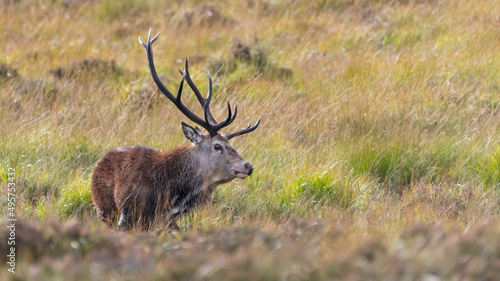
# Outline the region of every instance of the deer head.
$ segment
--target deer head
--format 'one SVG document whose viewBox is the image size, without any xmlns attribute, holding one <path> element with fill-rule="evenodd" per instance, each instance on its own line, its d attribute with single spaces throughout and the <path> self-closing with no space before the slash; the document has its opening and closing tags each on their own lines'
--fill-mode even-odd
<svg viewBox="0 0 500 281">
<path fill-rule="evenodd" d="M 151 30 L 150 28 L 147 44 L 143 43 L 139 36 L 139 41 L 146 51 L 149 68 L 153 79 L 160 90 L 186 117 L 206 130 L 207 134 L 198 128 L 193 128 L 182 121 L 182 129 L 187 139 L 191 142 L 200 162 L 201 174 L 208 178 L 210 182 L 219 183 L 227 182 L 235 178 L 245 178 L 253 173 L 253 168 L 251 164 L 245 160 L 229 145 L 228 141 L 234 137 L 252 132 L 260 125 L 260 118 L 254 126 L 250 125 L 245 129 L 231 133 L 224 133 L 220 132 L 221 129 L 228 126 L 235 120 L 237 113 L 237 105 L 235 105 L 233 114 L 229 100 L 227 102 L 228 110 L 228 114 L 226 119 L 220 122 L 216 121 L 210 111 L 210 104 L 212 97 L 212 78 L 208 72 L 209 84 L 208 98 L 204 98 L 190 77 L 187 58 L 186 58 L 184 71 L 178 70 L 182 76 L 176 97 L 162 83 L 155 69 L 153 55 L 152 44 L 158 39 L 160 32 L 151 40 Z M 184 82 L 185 80 L 196 96 L 203 109 L 204 115 L 204 119 L 197 116 L 182 103 L 181 99 Z"/>
</svg>

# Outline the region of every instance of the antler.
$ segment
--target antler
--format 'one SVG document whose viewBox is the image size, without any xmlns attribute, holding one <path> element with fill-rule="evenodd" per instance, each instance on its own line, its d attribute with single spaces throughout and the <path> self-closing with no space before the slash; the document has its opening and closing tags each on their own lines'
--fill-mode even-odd
<svg viewBox="0 0 500 281">
<path fill-rule="evenodd" d="M 156 71 L 154 63 L 152 45 L 158 38 L 160 34 L 159 32 L 152 40 L 151 38 L 151 28 L 149 31 L 147 44 L 143 43 L 139 36 L 139 42 L 145 49 L 151 74 L 154 81 L 162 93 L 173 102 L 182 113 L 192 121 L 202 127 L 213 137 L 217 135 L 219 130 L 229 125 L 234 121 L 237 114 L 237 105 L 235 105 L 234 114 L 233 116 L 229 100 L 227 100 L 228 110 L 228 116 L 224 121 L 217 123 L 210 111 L 210 104 L 212 96 L 212 80 L 209 72 L 208 74 L 209 80 L 209 90 L 207 98 L 203 98 L 200 92 L 192 80 L 189 73 L 188 66 L 188 60 L 186 59 L 184 72 L 179 69 L 182 77 L 176 97 L 170 93 L 161 81 Z M 197 116 L 184 105 L 181 101 L 182 92 L 184 80 L 185 80 L 195 94 L 204 111 L 204 120 Z M 256 129 L 260 122 L 260 118 L 255 126 L 241 131 L 230 134 L 223 134 L 229 139 L 235 136 L 247 133 Z"/>
<path fill-rule="evenodd" d="M 188 60 L 186 57 L 185 66 L 185 70 L 184 72 L 179 69 L 179 72 L 185 77 L 186 81 L 196 96 L 201 105 L 204 109 L 205 119 L 214 129 L 218 130 L 231 124 L 235 119 L 237 115 L 237 103 L 235 106 L 234 111 L 234 115 L 232 115 L 229 100 L 227 100 L 228 110 L 228 115 L 227 119 L 219 123 L 217 123 L 211 113 L 210 108 L 210 104 L 212 96 L 213 91 L 212 90 L 212 79 L 208 71 L 209 85 L 209 89 L 208 93 L 207 98 L 203 98 L 200 92 L 192 80 L 189 73 L 188 64 Z"/>
<path fill-rule="evenodd" d="M 234 137 L 245 134 L 249 133 L 253 131 L 259 126 L 261 118 L 259 118 L 256 124 L 252 127 L 251 126 L 251 122 L 247 128 L 236 132 L 230 133 L 225 133 L 224 136 L 228 138 L 228 140 Z"/>
</svg>

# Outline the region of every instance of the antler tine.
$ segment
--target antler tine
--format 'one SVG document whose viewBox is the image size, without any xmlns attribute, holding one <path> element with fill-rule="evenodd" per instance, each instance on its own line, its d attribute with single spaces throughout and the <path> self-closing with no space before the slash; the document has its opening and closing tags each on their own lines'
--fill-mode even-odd
<svg viewBox="0 0 500 281">
<path fill-rule="evenodd" d="M 148 36 L 148 43 L 147 45 L 143 43 L 140 37 L 140 35 L 138 39 L 140 43 L 144 48 L 146 51 L 147 53 L 148 51 L 148 46 L 151 46 L 158 38 L 160 34 L 160 32 L 151 40 L 150 41 L 151 35 L 151 28 L 150 28 Z"/>
<path fill-rule="evenodd" d="M 179 102 L 180 104 L 182 92 L 183 88 L 183 84 L 185 79 L 185 75 L 183 75 L 180 83 L 177 95 L 177 102 Z"/>
<path fill-rule="evenodd" d="M 209 88 L 208 92 L 207 97 L 205 100 L 205 103 L 207 103 L 208 115 L 210 119 L 209 120 L 215 124 L 217 124 L 216 120 L 214 118 L 211 113 L 210 108 L 209 106 L 212 98 L 212 93 L 213 84 L 211 76 L 209 71 L 207 71 L 208 73 L 209 84 Z"/>
<path fill-rule="evenodd" d="M 226 119 L 226 120 L 223 121 L 212 126 L 218 130 L 219 130 L 222 128 L 227 126 L 233 122 L 231 121 L 235 121 L 234 120 L 232 113 L 231 108 L 229 101 L 230 100 L 227 100 L 228 108 L 228 115 Z"/>
<path fill-rule="evenodd" d="M 206 101 L 207 105 L 207 113 L 209 120 L 215 124 L 215 129 L 219 130 L 224 127 L 228 126 L 235 120 L 237 113 L 237 103 L 235 106 L 234 111 L 234 115 L 232 115 L 229 99 L 227 99 L 228 111 L 228 115 L 227 119 L 219 123 L 216 122 L 212 115 L 210 111 L 209 105 L 212 97 L 213 91 L 213 84 L 211 76 L 209 71 L 208 70 L 209 86 L 209 90 Z"/>
<path fill-rule="evenodd" d="M 205 104 L 209 103 L 208 104 L 208 116 L 209 124 L 218 124 L 211 113 L 209 105 L 211 101 L 212 95 L 212 81 L 210 75 L 209 76 L 209 93 L 206 99 L 204 98 L 203 97 L 190 76 L 188 66 L 188 61 L 187 56 L 185 62 L 185 67 L 186 81 L 191 88 L 192 90 L 195 94 L 202 107 L 203 107 L 205 111 Z"/>
<path fill-rule="evenodd" d="M 247 128 L 239 131 L 227 134 L 224 135 L 228 138 L 228 140 L 234 137 L 245 134 L 249 133 L 253 131 L 259 126 L 261 119 L 262 118 L 259 118 L 256 124 L 252 127 L 249 126 L 251 126 L 251 122 Z"/>
<path fill-rule="evenodd" d="M 234 114 L 233 116 L 227 125 L 231 124 L 235 119 L 237 115 L 237 102 L 235 105 Z"/>
<path fill-rule="evenodd" d="M 191 88 L 197 97 L 204 110 L 205 120 L 211 126 L 216 130 L 220 130 L 222 128 L 227 126 L 233 122 L 236 116 L 237 111 L 237 107 L 235 107 L 235 115 L 232 115 L 229 100 L 227 101 L 228 105 L 228 115 L 227 119 L 219 123 L 215 119 L 211 113 L 210 107 L 210 103 L 213 95 L 213 81 L 210 74 L 208 70 L 209 88 L 209 92 L 208 90 L 207 98 L 203 98 L 200 93 L 198 89 L 195 85 L 190 76 L 188 66 L 188 61 L 186 57 L 186 68 L 185 73 L 179 69 L 179 71 L 185 78 L 188 84 Z"/>
</svg>

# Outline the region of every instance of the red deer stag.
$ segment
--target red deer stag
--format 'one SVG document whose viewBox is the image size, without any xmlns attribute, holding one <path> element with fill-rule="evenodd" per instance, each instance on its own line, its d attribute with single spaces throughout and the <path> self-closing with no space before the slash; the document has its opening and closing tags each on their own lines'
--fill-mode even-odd
<svg viewBox="0 0 500 281">
<path fill-rule="evenodd" d="M 205 129 L 207 133 L 181 122 L 185 137 L 191 142 L 166 151 L 159 151 L 141 146 L 123 147 L 110 150 L 98 163 L 92 176 L 91 195 L 99 218 L 113 228 L 117 221 L 119 230 L 126 230 L 136 227 L 140 230 L 149 230 L 155 220 L 178 230 L 175 220 L 180 214 L 190 212 L 195 208 L 208 203 L 217 186 L 238 178 L 245 179 L 253 173 L 253 166 L 241 157 L 228 143 L 231 138 L 254 131 L 260 123 L 260 118 L 255 125 L 233 133 L 222 133 L 218 131 L 234 122 L 237 112 L 237 106 L 234 107 L 234 115 L 228 100 L 228 117 L 218 124 L 210 112 L 210 104 L 212 96 L 212 80 L 209 73 L 209 89 L 207 98 L 203 98 L 189 75 L 187 58 L 184 72 L 179 70 L 182 76 L 176 98 L 162 83 L 154 67 L 152 44 L 157 40 L 159 33 L 151 41 L 151 29 L 146 44 L 139 40 L 146 52 L 150 71 L 154 81 L 162 93 L 175 104 L 178 109 L 189 119 Z M 181 98 L 184 81 L 191 87 L 204 111 L 204 120 L 196 115 L 181 102 Z"/>
</svg>

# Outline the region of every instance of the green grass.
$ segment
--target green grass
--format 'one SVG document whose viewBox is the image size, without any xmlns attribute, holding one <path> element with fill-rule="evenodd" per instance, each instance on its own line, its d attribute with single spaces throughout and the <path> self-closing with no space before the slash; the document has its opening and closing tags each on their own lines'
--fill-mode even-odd
<svg viewBox="0 0 500 281">
<path fill-rule="evenodd" d="M 434 274 L 442 280 L 477 280 L 499 275 L 497 249 L 500 185 L 500 75 L 498 23 L 498 0 L 475 2 L 462 0 L 432 1 L 361 1 L 335 0 L 313 1 L 218 1 L 206 6 L 200 1 L 27 1 L 10 1 L 0 4 L 0 127 L 0 185 L 4 188 L 8 180 L 7 167 L 16 168 L 16 213 L 23 222 L 25 250 L 21 250 L 18 279 L 56 280 L 126 278 L 200 280 L 240 279 L 257 280 L 280 279 L 287 272 L 297 280 L 327 280 L 347 278 L 358 280 L 432 280 Z M 236 180 L 217 189 L 211 204 L 177 221 L 183 232 L 174 236 L 164 232 L 119 234 L 103 225 L 96 216 L 90 196 L 90 180 L 97 161 L 112 147 L 140 145 L 165 150 L 186 142 L 179 125 L 186 118 L 157 90 L 148 69 L 144 52 L 136 37 L 144 40 L 150 27 L 161 34 L 154 46 L 156 67 L 163 82 L 170 89 L 177 88 L 185 57 L 190 57 L 190 73 L 203 94 L 208 90 L 207 69 L 214 79 L 213 111 L 218 120 L 225 115 L 225 98 L 238 105 L 238 118 L 227 131 L 236 130 L 263 117 L 257 132 L 232 140 L 233 147 L 256 168 L 254 174 L 246 180 Z M 195 113 L 201 113 L 197 99 L 186 91 L 182 99 Z M 6 224 L 7 194 L 1 193 L 0 220 Z M 13 278 L 1 266 L 0 279 Z M 98 275 L 107 267 L 114 271 L 108 275 Z M 0 230 L 0 246 L 4 236 L 9 233 Z M 148 264 L 139 263 L 134 257 L 146 260 Z"/>
<path fill-rule="evenodd" d="M 86 213 L 89 214 L 94 212 L 93 208 L 94 208 L 91 197 L 90 188 L 90 178 L 82 178 L 82 175 L 77 174 L 74 180 L 66 185 L 60 192 L 59 199 L 56 208 L 60 217 L 64 218 L 76 215 L 80 215 L 81 216 Z"/>
<path fill-rule="evenodd" d="M 417 146 L 405 145 L 394 143 L 389 147 L 370 147 L 366 146 L 360 149 L 358 153 L 352 154 L 349 160 L 354 171 L 359 174 L 369 174 L 376 178 L 379 182 L 388 184 L 395 187 L 404 188 L 409 186 L 413 183 L 418 182 L 440 183 L 444 180 L 450 179 L 455 182 L 459 182 L 467 176 L 462 174 L 459 175 L 456 171 L 466 168 L 466 162 L 471 160 L 458 159 L 459 156 L 466 156 L 460 153 L 458 143 L 448 143 L 439 143 L 423 149 Z"/>
<path fill-rule="evenodd" d="M 474 168 L 483 186 L 488 187 L 495 188 L 493 189 L 498 190 L 500 182 L 500 146 L 497 145 L 490 155 L 485 156 L 480 159 Z"/>
</svg>

